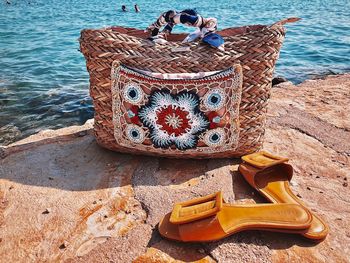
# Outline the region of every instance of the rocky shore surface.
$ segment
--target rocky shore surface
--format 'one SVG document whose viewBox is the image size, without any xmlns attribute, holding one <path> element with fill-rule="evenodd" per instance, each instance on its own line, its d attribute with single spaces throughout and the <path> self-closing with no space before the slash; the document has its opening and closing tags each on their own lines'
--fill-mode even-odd
<svg viewBox="0 0 350 263">
<path fill-rule="evenodd" d="M 289 158 L 295 169 L 295 174 L 292 180 L 292 189 L 309 207 L 329 224 L 330 232 L 326 240 L 318 244 L 310 242 L 298 235 L 257 231 L 242 232 L 214 243 L 183 244 L 162 239 L 157 232 L 157 224 L 163 215 L 171 210 L 174 202 L 196 197 L 222 190 L 226 201 L 234 203 L 261 203 L 265 202 L 244 180 L 237 170 L 239 159 L 200 160 L 179 160 L 114 153 L 99 147 L 96 143 L 92 131 L 92 120 L 81 126 L 74 126 L 57 130 L 46 130 L 0 149 L 0 262 L 221 262 L 350 262 L 350 193 L 348 184 L 350 179 L 350 74 L 327 77 L 321 80 L 309 80 L 297 86 L 287 82 L 279 84 L 273 88 L 269 107 L 264 149 Z"/>
</svg>

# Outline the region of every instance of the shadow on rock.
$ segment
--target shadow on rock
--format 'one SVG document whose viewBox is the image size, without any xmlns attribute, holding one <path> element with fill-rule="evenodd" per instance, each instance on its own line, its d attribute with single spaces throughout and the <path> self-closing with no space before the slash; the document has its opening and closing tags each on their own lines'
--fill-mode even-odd
<svg viewBox="0 0 350 263">
<path fill-rule="evenodd" d="M 311 247 L 316 245 L 316 244 L 303 238 L 302 236 L 295 234 L 290 234 L 265 231 L 244 231 L 223 239 L 219 241 L 206 243 L 184 243 L 165 239 L 160 236 L 156 228 L 154 227 L 152 237 L 147 246 L 155 248 L 165 253 L 175 259 L 187 262 L 190 262 L 202 259 L 209 255 L 212 258 L 219 262 L 270 262 L 271 260 L 273 250 L 284 250 L 294 246 L 303 247 Z"/>
<path fill-rule="evenodd" d="M 170 159 L 118 153 L 107 150 L 99 146 L 96 142 L 93 135 L 86 133 L 80 133 L 68 136 L 57 136 L 17 146 L 2 148 L 0 163 L 1 163 L 0 178 L 26 185 L 47 187 L 73 191 L 85 191 L 129 185 L 140 186 L 189 186 L 197 184 L 200 176 L 230 163 L 230 160 L 210 160 Z"/>
</svg>

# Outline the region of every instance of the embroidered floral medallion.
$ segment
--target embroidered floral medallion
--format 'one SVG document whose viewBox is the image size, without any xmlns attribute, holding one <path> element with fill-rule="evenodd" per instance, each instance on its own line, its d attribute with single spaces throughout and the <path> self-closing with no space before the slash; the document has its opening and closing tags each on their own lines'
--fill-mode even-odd
<svg viewBox="0 0 350 263">
<path fill-rule="evenodd" d="M 209 128 L 209 122 L 204 113 L 199 111 L 199 99 L 197 95 L 189 92 L 182 92 L 176 95 L 172 95 L 169 91 L 161 90 L 162 91 L 157 91 L 150 95 L 148 103 L 140 108 L 138 115 L 144 126 L 148 127 L 150 131 L 150 137 L 155 147 L 168 148 L 172 145 L 175 145 L 177 149 L 182 150 L 190 149 L 196 147 L 199 137 L 197 136 Z"/>
</svg>

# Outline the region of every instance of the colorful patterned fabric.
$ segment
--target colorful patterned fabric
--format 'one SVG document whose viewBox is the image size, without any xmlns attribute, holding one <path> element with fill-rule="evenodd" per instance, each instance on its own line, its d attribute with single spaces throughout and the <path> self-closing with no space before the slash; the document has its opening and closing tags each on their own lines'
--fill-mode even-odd
<svg viewBox="0 0 350 263">
<path fill-rule="evenodd" d="M 217 29 L 217 18 L 205 18 L 200 15 L 194 10 L 190 9 L 187 9 L 180 12 L 174 10 L 170 10 L 161 14 L 158 19 L 146 29 L 152 34 L 150 35 L 154 36 L 158 35 L 160 29 L 165 26 L 161 34 L 166 35 L 170 34 L 173 28 L 177 24 L 182 24 L 198 28 L 203 31 L 203 35 L 209 32 L 215 32 Z"/>
<path fill-rule="evenodd" d="M 209 128 L 209 122 L 206 116 L 199 109 L 199 98 L 195 93 L 187 92 L 181 92 L 175 95 L 171 94 L 169 90 L 162 89 L 154 92 L 149 96 L 149 100 L 147 104 L 140 107 L 138 115 L 143 125 L 149 128 L 150 133 L 150 137 L 155 147 L 168 148 L 172 145 L 181 150 L 195 148 L 200 134 Z"/>
<path fill-rule="evenodd" d="M 241 67 L 237 65 L 220 72 L 187 75 L 181 78 L 182 74 L 173 74 L 147 73 L 135 70 L 115 62 L 112 69 L 112 87 L 114 134 L 117 143 L 124 147 L 131 148 L 137 148 L 144 151 L 156 153 L 160 151 L 164 154 L 180 154 L 184 151 L 192 153 L 198 152 L 203 153 L 222 152 L 235 149 L 238 143 L 239 133 L 238 113 L 241 94 L 242 78 Z M 189 75 L 193 79 L 188 79 Z"/>
</svg>

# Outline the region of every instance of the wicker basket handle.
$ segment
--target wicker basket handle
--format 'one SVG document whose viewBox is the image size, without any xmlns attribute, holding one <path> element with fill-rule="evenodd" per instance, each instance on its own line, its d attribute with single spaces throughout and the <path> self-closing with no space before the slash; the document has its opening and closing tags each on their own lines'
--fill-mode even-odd
<svg viewBox="0 0 350 263">
<path fill-rule="evenodd" d="M 270 27 L 281 26 L 282 26 L 287 23 L 293 23 L 298 21 L 302 19 L 297 17 L 292 17 L 290 18 L 284 19 L 277 22 L 271 25 Z"/>
</svg>

